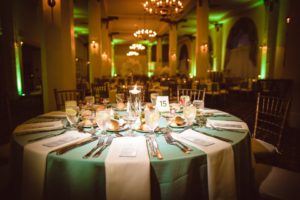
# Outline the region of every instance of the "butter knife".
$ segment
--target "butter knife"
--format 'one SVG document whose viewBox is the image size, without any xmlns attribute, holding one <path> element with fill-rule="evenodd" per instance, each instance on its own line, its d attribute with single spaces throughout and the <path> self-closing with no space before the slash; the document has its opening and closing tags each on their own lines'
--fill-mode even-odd
<svg viewBox="0 0 300 200">
<path fill-rule="evenodd" d="M 98 137 L 93 136 L 91 137 L 90 137 L 75 143 L 69 145 L 58 149 L 59 150 L 55 150 L 55 151 L 57 155 L 61 155 L 67 152 L 68 151 L 73 149 L 84 145 L 94 141 L 98 139 Z"/>
<path fill-rule="evenodd" d="M 152 140 L 156 153 L 158 159 L 161 160 L 163 159 L 163 157 L 159 149 L 158 143 L 157 142 L 155 137 L 156 136 L 152 137 Z"/>
<path fill-rule="evenodd" d="M 150 137 L 148 135 L 146 140 L 148 144 L 148 145 L 150 148 L 150 152 L 152 157 L 156 157 L 156 155 L 152 141 Z"/>
</svg>

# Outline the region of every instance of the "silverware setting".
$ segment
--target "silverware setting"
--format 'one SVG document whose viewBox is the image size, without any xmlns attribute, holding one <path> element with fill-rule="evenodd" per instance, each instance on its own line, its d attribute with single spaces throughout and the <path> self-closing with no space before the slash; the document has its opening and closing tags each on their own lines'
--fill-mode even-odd
<svg viewBox="0 0 300 200">
<path fill-rule="evenodd" d="M 102 137 L 100 137 L 96 145 L 86 154 L 81 158 L 86 159 L 88 158 L 99 148 L 103 146 L 104 142 L 104 138 Z"/>
<path fill-rule="evenodd" d="M 161 160 L 163 159 L 163 157 L 159 149 L 159 147 L 155 137 L 155 135 L 150 135 L 152 136 L 146 136 L 147 147 L 148 146 L 149 146 L 148 151 L 150 151 L 149 153 L 152 157 L 156 157 Z"/>
<path fill-rule="evenodd" d="M 114 137 L 115 136 L 108 136 L 106 140 L 102 146 L 100 148 L 92 157 L 95 158 L 99 157 L 100 155 L 103 151 L 104 150 L 109 146 L 110 146 Z"/>
<path fill-rule="evenodd" d="M 92 136 L 90 137 L 75 143 L 73 143 L 64 147 L 58 149 L 54 151 L 57 155 L 61 155 L 73 149 L 84 145 L 94 141 L 98 139 L 98 136 Z"/>
<path fill-rule="evenodd" d="M 173 138 L 171 134 L 171 129 L 167 128 L 163 129 L 162 130 L 163 134 L 164 132 L 164 137 L 166 141 L 168 144 L 177 146 L 179 148 L 185 153 L 189 154 L 192 150 L 192 149 L 183 143 Z"/>
</svg>

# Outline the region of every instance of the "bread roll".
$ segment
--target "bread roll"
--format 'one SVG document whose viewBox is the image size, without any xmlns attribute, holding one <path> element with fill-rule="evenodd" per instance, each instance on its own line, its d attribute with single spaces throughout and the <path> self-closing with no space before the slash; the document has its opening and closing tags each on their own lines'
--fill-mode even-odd
<svg viewBox="0 0 300 200">
<path fill-rule="evenodd" d="M 105 110 L 105 106 L 103 105 L 98 105 L 95 110 L 97 111 L 101 111 Z"/>
<path fill-rule="evenodd" d="M 152 103 L 148 103 L 145 105 L 145 109 L 148 110 L 153 110 L 154 108 L 153 104 Z"/>
<path fill-rule="evenodd" d="M 120 129 L 120 126 L 118 121 L 117 120 L 113 120 L 113 118 L 110 122 L 109 127 L 110 130 L 114 130 L 115 131 Z"/>
<path fill-rule="evenodd" d="M 185 124 L 185 120 L 181 117 L 180 116 L 176 116 L 174 120 L 174 121 L 176 124 L 176 125 L 180 126 Z"/>
<path fill-rule="evenodd" d="M 122 109 L 126 108 L 125 107 L 125 104 L 123 102 L 119 102 L 119 104 L 118 102 L 116 108 L 121 110 Z"/>
</svg>

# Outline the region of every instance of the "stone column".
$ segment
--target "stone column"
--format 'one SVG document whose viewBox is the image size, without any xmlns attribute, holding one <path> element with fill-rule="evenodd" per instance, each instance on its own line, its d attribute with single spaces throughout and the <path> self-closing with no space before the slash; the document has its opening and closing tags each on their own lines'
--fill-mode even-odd
<svg viewBox="0 0 300 200">
<path fill-rule="evenodd" d="M 162 36 L 158 36 L 157 40 L 156 51 L 156 67 L 162 67 Z"/>
<path fill-rule="evenodd" d="M 99 0 L 89 0 L 88 3 L 88 17 L 89 39 L 89 75 L 90 83 L 93 83 L 95 78 L 100 78 L 101 74 L 101 48 L 102 44 L 101 25 L 101 4 Z"/>
<path fill-rule="evenodd" d="M 56 1 L 56 5 L 51 9 L 47 0 L 42 0 L 42 20 L 41 43 L 42 70 L 43 88 L 44 110 L 45 112 L 56 109 L 56 107 L 53 89 L 56 88 L 60 90 L 71 89 L 76 89 L 76 76 L 75 53 L 75 45 L 73 25 L 73 0 Z"/>
<path fill-rule="evenodd" d="M 195 52 L 196 58 L 196 76 L 199 78 L 206 78 L 208 75 L 207 71 L 209 68 L 209 61 L 208 40 L 208 17 L 209 11 L 208 0 L 199 0 L 197 1 L 196 10 L 197 26 L 196 41 L 196 54 Z"/>
<path fill-rule="evenodd" d="M 177 58 L 178 60 L 177 51 L 177 27 L 176 23 L 170 23 L 169 26 L 170 27 L 169 34 L 169 63 L 170 73 L 171 75 L 175 75 L 177 70 Z"/>
</svg>

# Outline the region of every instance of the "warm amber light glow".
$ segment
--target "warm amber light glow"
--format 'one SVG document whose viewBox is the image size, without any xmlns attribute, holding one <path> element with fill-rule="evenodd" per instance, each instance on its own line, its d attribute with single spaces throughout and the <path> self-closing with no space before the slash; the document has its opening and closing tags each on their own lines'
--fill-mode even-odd
<svg viewBox="0 0 300 200">
<path fill-rule="evenodd" d="M 203 44 L 200 46 L 201 50 L 201 52 L 206 53 L 208 50 L 208 44 L 204 43 L 206 44 Z"/>
<path fill-rule="evenodd" d="M 166 17 L 164 18 L 170 17 L 174 17 L 182 13 L 183 11 L 183 5 L 181 1 L 179 0 L 149 0 L 145 2 L 144 2 L 143 6 L 145 11 L 150 14 L 160 15 L 162 17 Z"/>
</svg>

